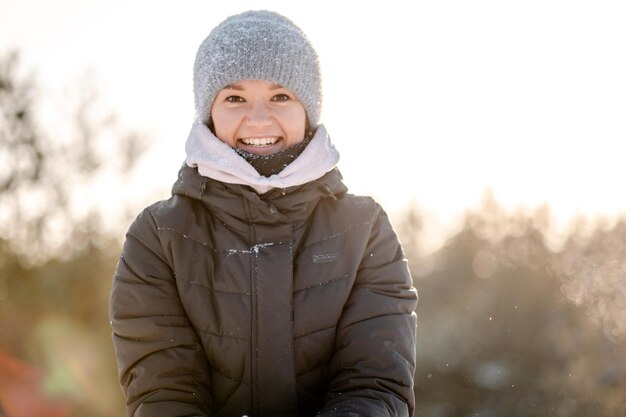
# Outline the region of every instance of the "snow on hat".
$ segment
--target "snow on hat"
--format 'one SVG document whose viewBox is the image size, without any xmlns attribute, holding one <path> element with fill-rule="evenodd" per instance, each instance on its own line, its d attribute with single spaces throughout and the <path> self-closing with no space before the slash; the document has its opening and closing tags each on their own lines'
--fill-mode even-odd
<svg viewBox="0 0 626 417">
<path fill-rule="evenodd" d="M 226 86 L 242 80 L 265 80 L 275 83 L 292 91 L 302 103 L 306 111 L 310 125 L 314 127 L 318 125 L 321 109 L 321 79 L 318 56 L 303 32 L 292 22 L 282 15 L 269 11 L 248 11 L 243 13 L 229 17 L 213 29 L 197 50 L 194 68 L 194 84 L 195 106 L 197 117 L 205 124 L 209 122 L 211 106 L 218 92 Z"/>
</svg>

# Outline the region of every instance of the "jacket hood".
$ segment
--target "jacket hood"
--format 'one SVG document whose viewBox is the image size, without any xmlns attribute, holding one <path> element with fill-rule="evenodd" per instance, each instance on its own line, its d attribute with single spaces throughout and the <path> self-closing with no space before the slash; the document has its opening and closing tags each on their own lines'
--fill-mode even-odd
<svg viewBox="0 0 626 417">
<path fill-rule="evenodd" d="M 247 230 L 250 223 L 264 224 L 291 223 L 296 227 L 300 226 L 309 216 L 321 198 L 339 199 L 348 191 L 347 187 L 343 184 L 341 175 L 337 167 L 317 179 L 301 185 L 283 188 L 274 188 L 266 193 L 260 195 L 255 192 L 252 187 L 246 185 L 225 183 L 201 175 L 196 168 L 189 167 L 185 162 L 180 170 L 178 178 L 173 187 L 172 194 L 188 197 L 200 201 L 210 209 L 211 213 L 230 226 L 242 230 Z"/>
</svg>

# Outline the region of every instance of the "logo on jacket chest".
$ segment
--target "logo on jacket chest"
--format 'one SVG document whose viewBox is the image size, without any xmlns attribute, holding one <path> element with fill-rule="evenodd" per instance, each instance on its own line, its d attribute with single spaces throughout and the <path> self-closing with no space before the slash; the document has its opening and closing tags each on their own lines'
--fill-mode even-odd
<svg viewBox="0 0 626 417">
<path fill-rule="evenodd" d="M 331 253 L 327 254 L 313 254 L 312 257 L 312 262 L 316 264 L 333 263 L 337 261 L 339 257 L 339 255 L 335 253 Z"/>
</svg>

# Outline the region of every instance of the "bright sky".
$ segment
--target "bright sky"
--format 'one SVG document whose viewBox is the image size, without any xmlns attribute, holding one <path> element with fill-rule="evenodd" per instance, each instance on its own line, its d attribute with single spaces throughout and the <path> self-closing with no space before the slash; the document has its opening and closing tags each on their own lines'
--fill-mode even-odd
<svg viewBox="0 0 626 417">
<path fill-rule="evenodd" d="M 413 200 L 442 225 L 451 221 L 467 207 L 476 207 L 488 187 L 506 208 L 535 207 L 546 201 L 562 223 L 579 213 L 612 215 L 626 211 L 625 175 L 626 95 L 626 2 L 619 0 L 557 0 L 317 1 L 301 2 L 285 0 L 228 1 L 68 0 L 0 0 L 0 53 L 12 46 L 21 49 L 24 67 L 33 69 L 51 92 L 70 87 L 88 68 L 94 71 L 102 97 L 124 123 L 151 133 L 154 144 L 142 167 L 142 189 L 169 189 L 184 158 L 183 145 L 193 118 L 191 74 L 196 48 L 213 26 L 231 14 L 251 8 L 275 10 L 291 18 L 306 32 L 321 56 L 324 86 L 323 120 L 342 156 L 340 167 L 352 192 L 372 194 L 392 211 Z"/>
</svg>

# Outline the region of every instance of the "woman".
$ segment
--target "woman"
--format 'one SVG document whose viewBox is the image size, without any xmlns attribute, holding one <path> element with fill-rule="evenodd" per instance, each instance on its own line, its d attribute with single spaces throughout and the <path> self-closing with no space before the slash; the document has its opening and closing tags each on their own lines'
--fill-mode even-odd
<svg viewBox="0 0 626 417">
<path fill-rule="evenodd" d="M 145 208 L 130 228 L 116 272 L 110 302 L 110 315 L 121 381 L 130 416 L 408 416 L 412 414 L 416 296 L 400 244 L 381 207 L 370 198 L 349 195 L 336 166 L 339 157 L 319 119 L 321 102 L 320 74 L 317 55 L 301 30 L 285 17 L 268 11 L 249 11 L 226 19 L 211 32 L 198 49 L 194 70 L 194 88 L 197 117 L 186 143 L 187 158 L 169 199 Z"/>
</svg>

